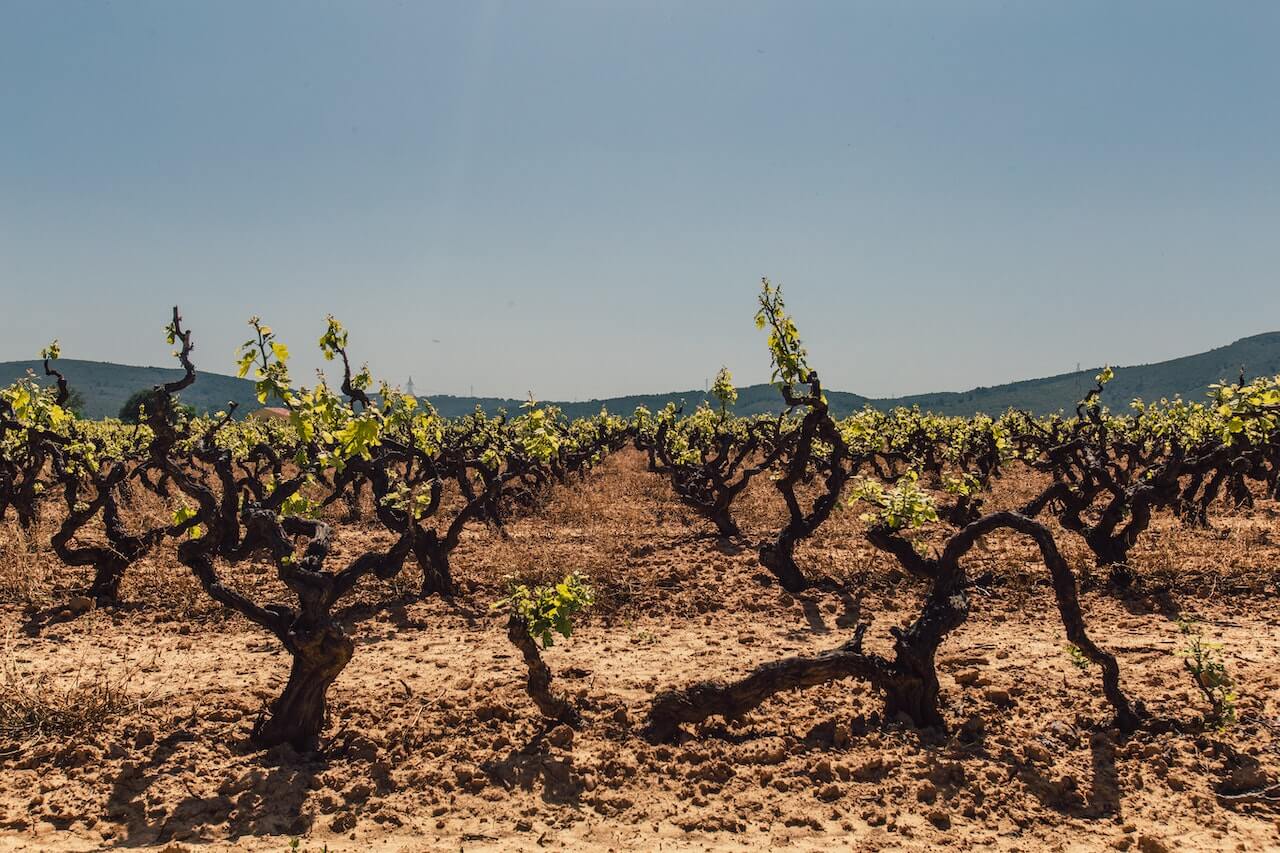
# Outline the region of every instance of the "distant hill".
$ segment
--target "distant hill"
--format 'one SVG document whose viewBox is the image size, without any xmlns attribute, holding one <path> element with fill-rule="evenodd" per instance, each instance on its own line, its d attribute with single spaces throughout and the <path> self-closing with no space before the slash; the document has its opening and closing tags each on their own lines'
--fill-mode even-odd
<svg viewBox="0 0 1280 853">
<path fill-rule="evenodd" d="M 629 415 L 640 405 L 655 411 L 670 402 L 683 403 L 685 412 L 692 412 L 699 403 L 708 397 L 702 389 L 661 394 L 638 395 L 570 402 L 548 401 L 562 409 L 568 417 L 574 418 L 598 414 L 603 406 L 616 415 Z M 515 413 L 525 401 L 513 399 L 458 397 L 446 395 L 434 395 L 429 399 L 444 416 L 453 417 L 470 413 L 478 403 L 490 414 L 501 407 Z M 781 400 L 778 390 L 768 383 L 738 388 L 739 397 L 733 411 L 740 415 L 782 411 Z M 828 391 L 827 396 L 835 410 L 845 413 L 860 409 L 868 403 L 877 404 L 874 400 L 850 392 Z"/>
<path fill-rule="evenodd" d="M 184 372 L 175 368 L 142 367 L 74 359 L 59 359 L 54 366 L 66 376 L 69 387 L 80 391 L 85 401 L 83 416 L 96 419 L 117 416 L 122 406 L 134 392 L 180 378 Z M 244 412 L 259 408 L 252 381 L 198 370 L 196 382 L 180 394 L 182 402 L 202 413 L 224 409 L 229 401 L 236 401 Z M 38 361 L 0 362 L 0 386 L 8 385 L 31 370 L 44 382 L 52 383 L 43 376 L 43 363 Z"/>
<path fill-rule="evenodd" d="M 1224 347 L 1158 363 L 1116 368 L 1116 378 L 1107 386 L 1106 399 L 1113 408 L 1122 408 L 1136 396 L 1149 400 L 1178 396 L 1194 400 L 1202 399 L 1209 384 L 1222 380 L 1235 380 L 1242 365 L 1250 377 L 1280 374 L 1280 331 L 1244 338 Z M 1041 414 L 1071 409 L 1090 386 L 1100 366 L 1077 372 L 963 391 L 874 399 L 843 391 L 827 391 L 833 410 L 841 416 L 869 404 L 878 408 L 915 405 L 945 415 L 998 414 L 1013 406 Z M 94 418 L 114 416 L 132 392 L 179 377 L 177 369 L 128 366 L 104 362 L 62 359 L 57 363 L 73 388 L 78 388 L 86 400 L 85 415 Z M 245 413 L 258 408 L 252 381 L 202 371 L 193 386 L 182 394 L 183 402 L 202 412 L 218 410 L 234 399 Z M 628 415 L 640 404 L 656 410 L 670 401 L 684 402 L 688 412 L 707 396 L 700 389 L 687 391 L 557 403 L 570 418 L 594 414 L 604 406 L 614 413 Z M 492 413 L 501 408 L 517 412 L 522 400 L 433 395 L 430 399 L 444 416 L 454 417 L 472 412 L 477 404 Z M 781 403 L 776 388 L 765 384 L 741 387 L 735 412 L 745 415 L 778 411 Z M 33 370 L 43 379 L 41 362 L 0 362 L 0 385 L 5 385 Z"/>
<path fill-rule="evenodd" d="M 1115 378 L 1107 386 L 1104 399 L 1114 409 L 1125 407 L 1134 397 L 1149 401 L 1178 396 L 1191 400 L 1202 400 L 1209 384 L 1224 380 L 1235 381 L 1242 366 L 1249 378 L 1280 374 L 1280 332 L 1271 332 L 1240 339 L 1231 344 L 1201 353 L 1156 363 L 1116 368 Z M 876 406 L 913 405 L 942 414 L 1000 413 L 1011 407 L 1023 408 L 1039 415 L 1071 409 L 1090 387 L 1101 366 L 1077 372 L 989 387 L 980 387 L 964 392 L 944 392 L 873 401 Z"/>
<path fill-rule="evenodd" d="M 1224 379 L 1234 381 L 1243 365 L 1249 377 L 1280 374 L 1280 331 L 1252 336 L 1203 353 L 1150 364 L 1116 368 L 1116 378 L 1107 386 L 1105 400 L 1112 408 L 1123 409 L 1136 397 L 1149 401 L 1178 396 L 1192 400 L 1202 400 L 1209 385 Z M 827 391 L 833 411 L 842 416 L 870 405 L 881 409 L 917 405 L 922 409 L 946 415 L 999 414 L 1010 408 L 1022 408 L 1038 415 L 1072 409 L 1093 384 L 1094 376 L 1102 369 L 1101 365 L 1082 371 L 957 392 L 942 392 L 891 398 L 870 398 L 844 391 Z M 639 404 L 655 410 L 672 401 L 684 401 L 688 412 L 708 396 L 701 389 L 664 394 L 631 396 L 571 403 L 558 403 L 571 418 L 597 413 L 603 404 L 613 413 L 628 414 Z M 740 388 L 735 413 L 746 415 L 780 411 L 779 393 L 772 385 L 762 384 Z M 490 412 L 502 405 L 513 410 L 521 401 L 434 396 L 433 403 L 448 416 L 470 412 L 478 401 Z"/>
</svg>

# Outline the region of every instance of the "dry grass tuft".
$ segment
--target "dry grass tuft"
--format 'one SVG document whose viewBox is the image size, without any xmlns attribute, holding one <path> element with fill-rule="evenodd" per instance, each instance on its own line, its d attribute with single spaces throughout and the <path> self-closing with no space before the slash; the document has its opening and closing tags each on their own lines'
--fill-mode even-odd
<svg viewBox="0 0 1280 853">
<path fill-rule="evenodd" d="M 48 544 L 49 536 L 38 523 L 30 530 L 25 530 L 11 518 L 0 523 L 0 601 L 28 604 L 48 602 L 52 592 L 57 561 Z"/>
<path fill-rule="evenodd" d="M 110 674 L 104 669 L 88 669 L 82 665 L 69 675 L 59 676 L 24 668 L 10 639 L 0 650 L 0 755 L 12 755 L 51 738 L 65 739 L 101 729 L 111 719 L 141 710 L 146 699 L 133 696 L 126 687 L 136 674 L 131 670 Z"/>
</svg>

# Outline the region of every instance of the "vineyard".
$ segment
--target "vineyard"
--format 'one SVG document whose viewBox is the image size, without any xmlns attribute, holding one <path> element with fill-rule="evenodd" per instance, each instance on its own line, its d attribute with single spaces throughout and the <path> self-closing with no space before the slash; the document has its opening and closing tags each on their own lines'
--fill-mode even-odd
<svg viewBox="0 0 1280 853">
<path fill-rule="evenodd" d="M 236 358 L 263 403 L 285 409 L 287 417 L 196 416 L 180 402 L 198 378 L 198 332 L 175 307 L 165 333 L 184 375 L 149 394 L 136 424 L 73 418 L 56 342 L 41 354 L 51 386 L 33 376 L 0 390 L 0 829 L 0 849 L 223 845 L 257 849 L 529 849 L 538 845 L 641 849 L 993 846 L 1010 849 L 1260 849 L 1280 847 L 1280 377 L 1224 377 L 1203 400 L 1110 400 L 1108 368 L 1072 413 L 943 418 L 917 409 L 833 413 L 778 287 L 763 281 L 755 314 L 785 413 L 736 417 L 733 375 L 721 369 L 711 390 L 716 403 L 570 419 L 531 398 L 519 411 L 444 419 L 425 401 L 373 381 L 341 323 L 330 317 L 318 346 L 342 381 L 302 387 L 289 372 L 290 346 L 257 317 Z"/>
</svg>

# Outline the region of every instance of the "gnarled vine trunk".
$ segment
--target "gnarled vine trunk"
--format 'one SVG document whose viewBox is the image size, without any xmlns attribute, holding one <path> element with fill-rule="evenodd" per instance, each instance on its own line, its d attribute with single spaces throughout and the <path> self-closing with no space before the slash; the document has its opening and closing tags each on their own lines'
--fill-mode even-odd
<svg viewBox="0 0 1280 853">
<path fill-rule="evenodd" d="M 109 558 L 95 565 L 94 578 L 87 593 L 100 607 L 118 601 L 120 584 L 129 564 L 128 560 Z"/>
<path fill-rule="evenodd" d="M 949 577 L 940 578 L 935 584 L 918 619 L 904 630 L 895 630 L 895 660 L 891 671 L 885 674 L 881 684 L 885 694 L 885 715 L 891 718 L 900 713 L 905 715 L 918 727 L 944 726 L 944 721 L 939 706 L 940 686 L 936 669 L 936 651 L 948 634 L 964 622 L 969 612 L 969 599 L 963 574 L 957 571 Z"/>
<path fill-rule="evenodd" d="M 812 656 L 799 656 L 768 662 L 757 667 L 745 677 L 734 682 L 702 681 L 680 690 L 667 690 L 659 694 L 652 704 L 643 735 L 652 742 L 669 741 L 676 735 L 681 724 L 698 723 L 712 716 L 735 719 L 752 710 L 777 693 L 816 686 L 835 680 L 854 678 L 877 682 L 886 664 L 881 658 L 861 652 L 861 642 L 868 625 L 862 622 L 856 629 L 854 638 L 838 648 Z"/>
<path fill-rule="evenodd" d="M 728 504 L 721 505 L 720 501 L 708 513 L 709 518 L 716 527 L 719 535 L 725 538 L 735 539 L 741 537 L 741 531 L 732 516 Z"/>
<path fill-rule="evenodd" d="M 293 630 L 289 636 L 289 650 L 292 655 L 290 675 L 284 691 L 269 707 L 267 714 L 255 726 L 251 737 L 257 745 L 268 747 L 287 742 L 301 752 L 315 749 L 325 722 L 328 689 L 353 656 L 354 643 L 335 622 L 329 621 L 313 629 Z"/>
<path fill-rule="evenodd" d="M 762 565 L 774 575 L 783 589 L 791 593 L 797 593 L 809 588 L 810 583 L 796 563 L 794 557 L 796 538 L 789 527 L 785 527 L 772 542 L 764 542 L 759 548 L 759 559 Z"/>
<path fill-rule="evenodd" d="M 435 594 L 447 596 L 454 594 L 454 585 L 452 580 L 448 549 L 433 530 L 426 530 L 415 537 L 413 547 L 415 558 L 422 572 L 420 592 L 424 598 Z"/>
<path fill-rule="evenodd" d="M 1115 711 L 1117 725 L 1126 732 L 1135 729 L 1140 721 L 1120 686 L 1117 660 L 1094 644 L 1086 632 L 1074 578 L 1047 527 L 1016 512 L 995 512 L 976 520 L 950 537 L 938 558 L 923 558 L 907 540 L 890 530 L 873 528 L 867 535 L 872 544 L 896 557 L 909 574 L 932 580 L 931 590 L 918 617 L 906 628 L 890 630 L 895 639 L 895 655 L 892 661 L 861 651 L 861 639 L 867 625 L 860 625 L 854 639 L 840 647 L 813 657 L 797 657 L 763 664 L 736 682 L 705 681 L 658 695 L 651 708 L 646 736 L 655 741 L 672 739 L 681 723 L 696 723 L 716 714 L 731 719 L 748 712 L 778 692 L 813 686 L 837 679 L 856 677 L 883 691 L 885 716 L 904 715 L 920 728 L 945 725 L 939 706 L 940 689 L 935 660 L 942 641 L 968 618 L 970 607 L 969 583 L 960 560 L 984 536 L 998 529 L 1012 529 L 1034 540 L 1050 574 L 1066 636 L 1084 657 L 1100 667 L 1103 693 Z"/>
<path fill-rule="evenodd" d="M 530 634 L 526 620 L 513 612 L 509 617 L 507 625 L 508 638 L 520 651 L 527 668 L 526 690 L 544 717 L 578 728 L 581 724 L 581 716 L 575 707 L 566 699 L 554 693 L 551 688 L 552 674 L 542 657 L 536 641 Z"/>
</svg>

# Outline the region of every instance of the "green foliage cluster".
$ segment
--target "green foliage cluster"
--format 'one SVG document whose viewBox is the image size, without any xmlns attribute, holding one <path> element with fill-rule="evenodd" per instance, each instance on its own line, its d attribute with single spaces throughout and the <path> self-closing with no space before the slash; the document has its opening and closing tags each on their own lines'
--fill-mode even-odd
<svg viewBox="0 0 1280 853">
<path fill-rule="evenodd" d="M 1080 648 L 1072 644 L 1068 644 L 1065 648 L 1071 664 L 1077 669 L 1083 671 L 1088 671 L 1091 665 L 1090 661 L 1084 654 Z"/>
<path fill-rule="evenodd" d="M 773 365 L 772 382 L 781 385 L 790 386 L 807 382 L 811 371 L 807 362 L 807 354 L 800 340 L 798 330 L 792 318 L 786 313 L 781 288 L 774 285 L 764 277 L 758 299 L 759 307 L 755 317 L 757 329 L 768 330 L 767 342 Z"/>
<path fill-rule="evenodd" d="M 555 632 L 568 639 L 572 635 L 574 617 L 591 606 L 594 601 L 594 593 L 586 579 L 577 573 L 571 573 L 558 583 L 531 588 L 523 583 L 511 586 L 506 597 L 495 603 L 494 608 L 507 608 L 525 622 L 529 634 L 545 648 L 553 645 Z"/>
<path fill-rule="evenodd" d="M 1238 697 L 1234 680 L 1227 670 L 1222 654 L 1222 645 L 1205 639 L 1197 623 L 1193 620 L 1180 619 L 1178 625 L 1185 644 L 1177 652 L 1183 659 L 1184 667 L 1211 706 L 1210 720 L 1221 729 L 1235 724 L 1237 717 L 1236 708 Z"/>
<path fill-rule="evenodd" d="M 738 392 L 733 383 L 732 375 L 726 366 L 720 368 L 711 387 L 711 393 L 718 404 L 721 417 L 723 420 L 736 403 L 738 398 Z"/>
<path fill-rule="evenodd" d="M 848 500 L 850 506 L 863 502 L 872 505 L 873 510 L 860 516 L 866 522 L 880 526 L 890 531 L 921 527 L 938 519 L 937 508 L 932 498 L 919 484 L 919 474 L 914 471 L 907 471 L 892 488 L 886 488 L 880 481 L 866 477 L 859 478 L 853 482 Z"/>
</svg>

